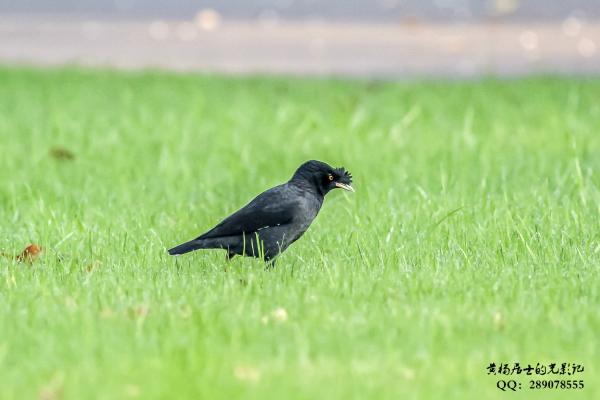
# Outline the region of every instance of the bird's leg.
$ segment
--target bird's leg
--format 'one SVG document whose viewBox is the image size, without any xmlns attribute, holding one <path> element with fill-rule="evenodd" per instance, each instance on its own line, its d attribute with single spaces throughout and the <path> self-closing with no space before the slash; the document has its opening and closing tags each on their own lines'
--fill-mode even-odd
<svg viewBox="0 0 600 400">
<path fill-rule="evenodd" d="M 265 260 L 266 264 L 266 268 L 267 270 L 272 269 L 276 268 L 275 267 L 276 262 L 276 258 L 270 258 L 266 257 Z"/>
<path fill-rule="evenodd" d="M 233 252 L 228 249 L 227 248 L 226 258 L 227 262 L 232 261 L 230 260 L 236 256 L 236 253 Z M 225 272 L 227 272 L 227 266 L 225 266 Z"/>
</svg>

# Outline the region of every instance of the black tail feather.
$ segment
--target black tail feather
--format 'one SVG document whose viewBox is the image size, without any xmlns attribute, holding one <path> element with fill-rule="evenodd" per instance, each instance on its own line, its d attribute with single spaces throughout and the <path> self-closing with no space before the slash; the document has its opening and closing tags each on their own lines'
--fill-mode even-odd
<svg viewBox="0 0 600 400">
<path fill-rule="evenodd" d="M 179 255 L 183 254 L 199 249 L 204 248 L 204 247 L 201 240 L 193 240 L 186 242 L 168 250 L 169 255 Z"/>
</svg>

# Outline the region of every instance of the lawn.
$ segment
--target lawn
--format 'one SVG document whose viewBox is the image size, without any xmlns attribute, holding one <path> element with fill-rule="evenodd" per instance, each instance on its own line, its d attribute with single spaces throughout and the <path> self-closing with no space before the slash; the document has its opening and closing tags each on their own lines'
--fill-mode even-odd
<svg viewBox="0 0 600 400">
<path fill-rule="evenodd" d="M 235 398 L 280 399 L 461 399 L 600 398 L 600 80 L 544 77 L 512 80 L 369 82 L 317 79 L 250 77 L 244 78 L 152 72 L 126 73 L 70 69 L 41 70 L 0 68 L 0 222 L 0 356 L 0 399 Z M 357 193 L 331 192 L 311 229 L 280 258 L 275 269 L 268 270 L 258 260 L 238 258 L 228 263 L 223 251 L 203 251 L 176 258 L 168 257 L 166 249 L 198 235 L 265 189 L 289 179 L 297 166 L 312 158 L 351 170 Z M 577 377 L 491 376 L 485 369 L 491 362 L 531 364 L 572 362 L 586 367 Z M 529 389 L 529 379 L 583 379 L 585 389 Z M 13 258 L 32 242 L 44 247 L 41 256 L 30 264 Z M 496 388 L 497 379 L 515 379 L 524 386 L 518 393 L 505 393 Z"/>
</svg>

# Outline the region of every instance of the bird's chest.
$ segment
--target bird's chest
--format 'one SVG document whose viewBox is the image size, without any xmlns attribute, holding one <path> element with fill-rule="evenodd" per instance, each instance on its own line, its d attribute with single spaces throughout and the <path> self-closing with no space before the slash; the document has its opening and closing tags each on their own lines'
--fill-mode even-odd
<svg viewBox="0 0 600 400">
<path fill-rule="evenodd" d="M 316 217 L 321 207 L 322 202 L 316 199 L 309 197 L 302 200 L 304 200 L 301 205 L 295 219 L 297 222 L 301 232 L 304 232 L 310 225 Z"/>
<path fill-rule="evenodd" d="M 296 205 L 292 220 L 288 223 L 270 227 L 258 232 L 271 252 L 274 251 L 278 253 L 286 249 L 291 244 L 301 237 L 311 224 L 319 212 L 322 203 L 317 200 L 309 197 L 303 197 L 297 196 L 300 198 Z"/>
</svg>

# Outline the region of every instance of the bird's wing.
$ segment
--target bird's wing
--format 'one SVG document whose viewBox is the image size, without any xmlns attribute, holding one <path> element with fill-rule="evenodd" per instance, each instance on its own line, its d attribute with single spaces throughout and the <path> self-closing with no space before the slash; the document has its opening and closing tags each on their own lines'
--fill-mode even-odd
<svg viewBox="0 0 600 400">
<path fill-rule="evenodd" d="M 287 224 L 293 219 L 294 213 L 298 205 L 298 201 L 296 197 L 290 194 L 285 185 L 280 185 L 262 193 L 245 206 L 225 219 L 213 228 L 196 239 L 202 239 L 247 234 L 252 233 L 264 228 Z"/>
</svg>

